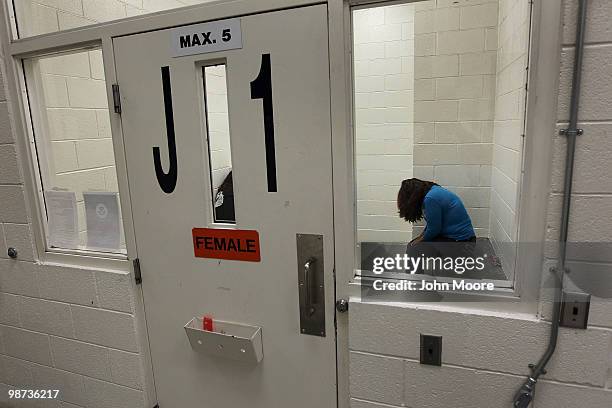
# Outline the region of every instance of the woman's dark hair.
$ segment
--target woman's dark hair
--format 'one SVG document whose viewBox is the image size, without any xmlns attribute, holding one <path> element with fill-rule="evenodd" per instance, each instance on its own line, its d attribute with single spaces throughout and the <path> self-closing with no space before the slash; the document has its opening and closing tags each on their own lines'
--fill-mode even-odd
<svg viewBox="0 0 612 408">
<path fill-rule="evenodd" d="M 221 191 L 226 195 L 230 194 L 233 195 L 233 179 L 232 172 L 230 169 L 230 171 L 220 186 L 219 185 L 218 191 Z"/>
<path fill-rule="evenodd" d="M 422 219 L 423 217 L 423 211 L 422 209 L 425 196 L 436 183 L 415 178 L 403 180 L 397 198 L 397 204 L 399 211 L 399 216 L 409 222 L 413 223 Z"/>
</svg>

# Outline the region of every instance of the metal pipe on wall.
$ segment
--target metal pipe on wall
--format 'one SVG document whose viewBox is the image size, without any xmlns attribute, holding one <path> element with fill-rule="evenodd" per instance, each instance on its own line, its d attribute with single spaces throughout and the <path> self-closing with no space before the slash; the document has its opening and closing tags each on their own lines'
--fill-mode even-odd
<svg viewBox="0 0 612 408">
<path fill-rule="evenodd" d="M 585 34 L 586 28 L 587 0 L 579 0 L 579 8 L 576 32 L 576 46 L 573 73 L 572 91 L 570 105 L 570 118 L 568 128 L 561 130 L 560 134 L 567 137 L 567 144 L 561 221 L 560 226 L 559 249 L 557 267 L 553 268 L 554 280 L 554 297 L 552 321 L 548 347 L 536 365 L 530 365 L 532 372 L 515 396 L 513 407 L 518 408 L 525 408 L 529 406 L 534 397 L 536 383 L 540 376 L 546 373 L 545 368 L 555 351 L 557 345 L 562 303 L 563 281 L 566 270 L 565 263 L 571 199 L 575 154 L 576 138 L 584 132 L 578 128 L 579 99 L 580 95 Z"/>
</svg>

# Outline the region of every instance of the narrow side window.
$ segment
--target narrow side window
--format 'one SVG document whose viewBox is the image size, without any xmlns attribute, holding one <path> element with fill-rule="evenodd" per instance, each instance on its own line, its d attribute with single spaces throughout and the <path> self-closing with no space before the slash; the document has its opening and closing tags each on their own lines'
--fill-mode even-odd
<svg viewBox="0 0 612 408">
<path fill-rule="evenodd" d="M 46 235 L 46 250 L 74 250 L 126 254 L 126 249 L 119 203 L 119 194 L 102 56 L 101 49 L 88 49 L 28 59 L 24 61 L 34 136 L 35 151 L 40 177 L 42 212 Z"/>
</svg>

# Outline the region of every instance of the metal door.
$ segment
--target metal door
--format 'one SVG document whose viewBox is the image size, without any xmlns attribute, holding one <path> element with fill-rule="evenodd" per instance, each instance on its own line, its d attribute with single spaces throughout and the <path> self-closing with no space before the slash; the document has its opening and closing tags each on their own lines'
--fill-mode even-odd
<svg viewBox="0 0 612 408">
<path fill-rule="evenodd" d="M 211 407 L 296 408 L 336 406 L 336 359 L 334 317 L 334 280 L 332 178 L 327 13 L 325 4 L 239 17 L 242 48 L 174 57 L 170 29 L 114 38 L 113 44 L 121 104 L 121 116 L 131 200 L 155 382 L 160 407 Z M 206 111 L 203 96 L 202 64 L 224 63 L 226 67 L 236 225 L 222 225 L 213 223 Z M 258 363 L 230 359 L 192 348 L 183 326 L 193 318 L 208 314 L 217 319 L 261 328 L 263 359 Z M 194 257 L 193 228 L 256 230 L 259 236 L 260 262 L 252 262 Z M 299 302 L 306 269 L 313 267 L 313 260 L 322 273 L 319 305 L 325 304 L 320 316 L 326 320 L 321 334 L 303 334 Z M 271 101 L 264 101 L 252 92 L 251 83 L 266 70 L 267 59 L 271 82 Z M 320 239 L 320 254 L 298 253 L 297 248 L 309 233 Z M 265 130 L 272 125 L 273 139 Z M 270 159 L 270 139 L 275 157 Z M 271 170 L 275 170 L 275 182 L 271 183 Z M 155 154 L 160 157 L 156 171 Z"/>
</svg>

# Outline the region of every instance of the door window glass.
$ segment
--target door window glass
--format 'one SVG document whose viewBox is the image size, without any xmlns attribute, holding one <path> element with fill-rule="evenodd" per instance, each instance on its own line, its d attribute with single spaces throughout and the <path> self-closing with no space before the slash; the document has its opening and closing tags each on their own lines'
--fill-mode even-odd
<svg viewBox="0 0 612 408">
<path fill-rule="evenodd" d="M 235 215 L 231 150 L 227 94 L 226 66 L 222 65 L 207 66 L 203 67 L 205 106 L 208 145 L 213 205 L 214 222 L 234 224 L 236 220 Z"/>
</svg>

